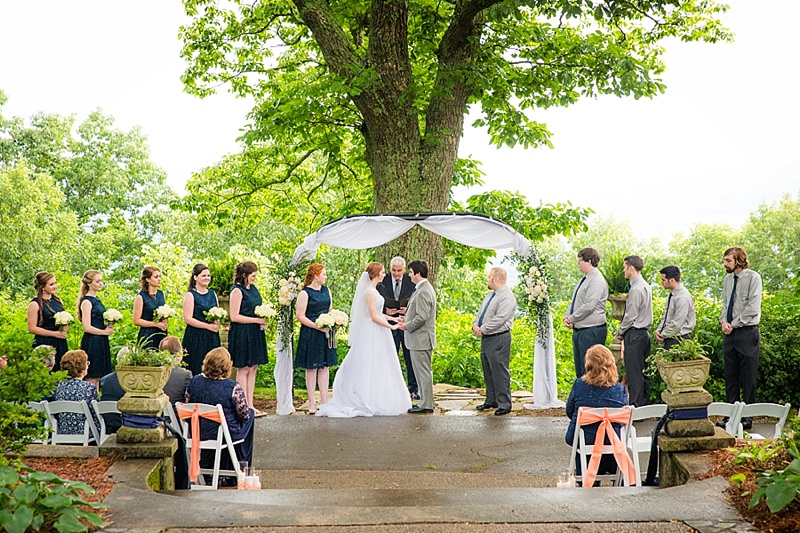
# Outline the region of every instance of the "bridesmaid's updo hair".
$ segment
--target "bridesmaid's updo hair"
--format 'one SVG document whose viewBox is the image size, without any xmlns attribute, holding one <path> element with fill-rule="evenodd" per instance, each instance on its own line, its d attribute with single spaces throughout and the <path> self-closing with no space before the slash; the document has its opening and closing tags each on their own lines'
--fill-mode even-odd
<svg viewBox="0 0 800 533">
<path fill-rule="evenodd" d="M 246 284 L 247 277 L 251 274 L 258 271 L 258 267 L 254 262 L 250 261 L 245 261 L 236 265 L 234 272 L 234 283 L 243 286 L 247 285 Z"/>
<path fill-rule="evenodd" d="M 45 302 L 43 297 L 44 289 L 46 286 L 55 276 L 51 273 L 42 270 L 35 275 L 34 283 L 34 287 L 38 305 L 39 305 L 39 318 L 37 324 L 40 327 L 43 323 L 43 310 L 45 306 L 52 311 L 53 310 L 49 302 Z M 53 294 L 51 298 L 60 303 L 63 308 L 63 303 L 57 295 Z"/>
<path fill-rule="evenodd" d="M 229 378 L 232 365 L 230 354 L 226 348 L 222 347 L 217 347 L 208 352 L 205 357 L 202 366 L 202 372 L 205 377 L 209 379 L 220 379 Z"/>
<path fill-rule="evenodd" d="M 150 288 L 149 279 L 157 272 L 162 272 L 158 268 L 151 266 L 147 266 L 143 269 L 140 281 L 140 290 L 146 293 L 149 293 L 149 286 Z"/>
<path fill-rule="evenodd" d="M 208 270 L 210 271 L 209 267 L 201 263 L 198 263 L 193 267 L 188 286 L 188 290 L 191 291 L 195 289 L 197 283 L 195 277 L 200 275 L 203 271 Z"/>
<path fill-rule="evenodd" d="M 313 263 L 308 267 L 305 278 L 304 286 L 309 286 L 313 282 L 314 278 L 320 274 L 325 268 L 322 264 L 317 263 Z"/>
<path fill-rule="evenodd" d="M 384 268 L 382 264 L 378 262 L 372 262 L 367 265 L 365 270 L 368 274 L 370 279 L 375 279 Z"/>
<path fill-rule="evenodd" d="M 78 296 L 77 301 L 77 312 L 78 320 L 82 320 L 81 304 L 84 296 L 88 293 L 90 284 L 94 281 L 97 276 L 103 274 L 97 270 L 87 270 L 84 274 L 81 280 L 81 285 Z"/>
</svg>

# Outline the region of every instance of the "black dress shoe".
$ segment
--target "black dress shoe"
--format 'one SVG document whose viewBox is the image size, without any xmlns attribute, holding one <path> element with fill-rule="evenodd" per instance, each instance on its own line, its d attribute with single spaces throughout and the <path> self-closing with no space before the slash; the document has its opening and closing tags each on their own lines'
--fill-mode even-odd
<svg viewBox="0 0 800 533">
<path fill-rule="evenodd" d="M 505 415 L 511 413 L 511 410 L 509 409 L 500 408 L 496 410 L 494 414 L 496 416 L 500 416 Z"/>
<path fill-rule="evenodd" d="M 411 408 L 406 412 L 413 414 L 422 414 L 433 413 L 433 409 L 428 409 L 422 408 L 417 405 Z"/>
<path fill-rule="evenodd" d="M 418 393 L 414 392 L 413 391 L 410 395 L 412 400 L 420 400 L 420 396 Z"/>
<path fill-rule="evenodd" d="M 747 418 L 743 418 L 741 421 L 742 426 L 743 430 L 751 430 L 752 428 L 752 419 Z"/>
<path fill-rule="evenodd" d="M 479 411 L 482 411 L 490 409 L 496 409 L 498 405 L 493 405 L 487 404 L 483 403 L 485 404 L 477 405 L 475 409 Z"/>
</svg>

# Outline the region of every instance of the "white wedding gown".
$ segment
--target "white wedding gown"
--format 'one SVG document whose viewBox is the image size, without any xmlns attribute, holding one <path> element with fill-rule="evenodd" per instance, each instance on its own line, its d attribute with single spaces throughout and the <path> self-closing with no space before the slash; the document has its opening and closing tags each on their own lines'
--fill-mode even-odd
<svg viewBox="0 0 800 533">
<path fill-rule="evenodd" d="M 409 393 L 406 386 L 390 329 L 383 327 L 368 318 L 361 317 L 361 325 L 355 337 L 351 328 L 351 347 L 335 375 L 332 398 L 326 403 L 318 406 L 316 416 L 343 418 L 362 416 L 395 416 L 406 412 L 412 405 Z M 384 299 L 375 289 L 370 287 L 375 299 L 376 308 L 382 311 Z"/>
</svg>

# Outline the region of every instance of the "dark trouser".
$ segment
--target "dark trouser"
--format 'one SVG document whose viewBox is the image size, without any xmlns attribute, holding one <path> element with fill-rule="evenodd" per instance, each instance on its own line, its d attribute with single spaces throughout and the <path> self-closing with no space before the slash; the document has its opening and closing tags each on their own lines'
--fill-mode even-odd
<svg viewBox="0 0 800 533">
<path fill-rule="evenodd" d="M 405 345 L 404 338 L 405 331 L 399 329 L 392 331 L 396 352 L 399 351 L 402 345 L 403 360 L 406 369 L 408 390 L 411 393 L 418 393 L 418 385 L 411 360 L 410 351 Z"/>
<path fill-rule="evenodd" d="M 509 331 L 495 336 L 483 337 L 481 341 L 481 361 L 484 377 L 486 392 L 484 405 L 496 405 L 501 409 L 511 409 L 511 398 L 509 365 L 511 342 L 511 335 Z"/>
<path fill-rule="evenodd" d="M 629 404 L 639 407 L 648 404 L 650 392 L 650 378 L 646 373 L 647 367 L 646 358 L 650 355 L 651 343 L 648 329 L 638 329 L 630 328 L 623 334 L 624 348 L 625 373 L 629 394 Z"/>
<path fill-rule="evenodd" d="M 690 339 L 692 335 L 688 334 L 682 336 L 665 338 L 663 345 L 664 350 L 668 350 L 679 343 L 681 341 L 685 339 Z"/>
<path fill-rule="evenodd" d="M 740 400 L 740 390 L 742 402 L 749 404 L 756 402 L 756 380 L 760 351 L 760 334 L 757 326 L 746 326 L 735 329 L 728 335 L 724 335 L 723 340 L 724 373 L 726 388 L 726 402 L 733 403 Z"/>
<path fill-rule="evenodd" d="M 584 328 L 574 328 L 572 336 L 574 364 L 577 379 L 585 374 L 585 363 L 584 365 L 586 351 L 592 346 L 598 344 L 605 345 L 607 333 L 607 325 Z"/>
</svg>

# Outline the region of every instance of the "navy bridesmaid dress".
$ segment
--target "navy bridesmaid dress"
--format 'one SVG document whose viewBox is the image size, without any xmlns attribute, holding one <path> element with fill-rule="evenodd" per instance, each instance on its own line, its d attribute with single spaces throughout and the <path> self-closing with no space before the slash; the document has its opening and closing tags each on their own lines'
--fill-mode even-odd
<svg viewBox="0 0 800 533">
<path fill-rule="evenodd" d="M 143 306 L 141 318 L 148 321 L 154 321 L 154 313 L 157 308 L 165 304 L 165 298 L 162 291 L 158 290 L 154 297 L 144 291 L 140 291 L 139 295 L 143 298 Z M 141 327 L 137 338 L 139 342 L 143 342 L 143 346 L 146 348 L 158 349 L 160 342 L 167 336 L 167 332 L 161 330 L 155 327 Z"/>
<path fill-rule="evenodd" d="M 219 333 L 195 327 L 187 324 L 182 344 L 186 354 L 183 359 L 193 376 L 201 374 L 203 361 L 208 351 L 221 346 Z M 201 294 L 194 290 L 190 291 L 193 297 L 194 304 L 192 317 L 202 322 L 207 322 L 204 312 L 218 305 L 216 293 L 210 288 L 206 294 Z"/>
<path fill-rule="evenodd" d="M 232 358 L 233 366 L 237 368 L 241 368 L 264 364 L 268 361 L 265 333 L 258 324 L 247 324 L 231 322 L 228 340 L 228 348 Z M 254 309 L 262 303 L 262 298 L 257 288 L 252 284 L 247 290 L 241 284 L 235 284 L 231 292 L 238 290 L 242 292 L 242 299 L 239 312 L 242 316 L 255 317 Z"/>
<path fill-rule="evenodd" d="M 317 369 L 338 365 L 337 348 L 328 348 L 328 341 L 323 332 L 305 326 L 301 324 L 299 338 L 296 351 L 295 368 Z M 322 286 L 319 291 L 309 287 L 302 288 L 308 295 L 308 301 L 305 316 L 314 323 L 321 314 L 328 313 L 331 305 L 331 298 L 329 290 L 326 286 Z"/>
<path fill-rule="evenodd" d="M 38 326 L 49 331 L 58 331 L 61 326 L 56 326 L 54 315 L 59 312 L 64 311 L 64 309 L 60 302 L 52 298 L 49 300 L 43 300 L 43 305 L 41 309 L 41 314 L 42 318 Z M 56 350 L 55 365 L 51 371 L 56 371 L 60 370 L 60 362 L 62 357 L 68 350 L 66 339 L 59 339 L 59 338 L 34 335 L 33 347 L 44 345 L 53 346 Z M 38 299 L 34 297 L 31 301 L 38 303 Z"/>
<path fill-rule="evenodd" d="M 93 378 L 100 378 L 112 372 L 111 358 L 109 342 L 109 337 L 106 335 L 97 335 L 85 332 L 81 342 L 81 349 L 87 353 L 89 364 L 88 372 L 86 377 Z M 89 300 L 92 306 L 91 311 L 91 325 L 96 328 L 101 329 L 105 329 L 106 325 L 102 314 L 107 310 L 99 298 L 86 295 L 82 298 L 81 303 L 85 300 Z"/>
</svg>

